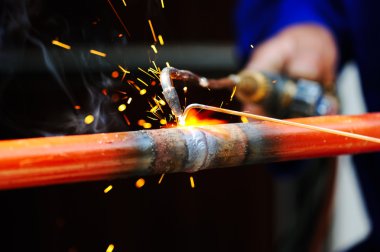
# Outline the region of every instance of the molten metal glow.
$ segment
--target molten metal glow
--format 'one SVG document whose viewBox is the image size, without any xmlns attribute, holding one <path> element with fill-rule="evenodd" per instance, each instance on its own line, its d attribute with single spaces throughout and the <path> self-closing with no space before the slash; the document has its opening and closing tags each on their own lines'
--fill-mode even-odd
<svg viewBox="0 0 380 252">
<path fill-rule="evenodd" d="M 225 121 L 217 119 L 207 118 L 201 118 L 195 110 L 190 110 L 186 117 L 184 122 L 179 121 L 181 122 L 178 123 L 182 126 L 198 126 L 213 125 L 225 123 Z"/>
<path fill-rule="evenodd" d="M 52 40 L 52 44 L 63 48 L 68 50 L 71 49 L 71 46 L 63 43 L 56 40 Z"/>
</svg>

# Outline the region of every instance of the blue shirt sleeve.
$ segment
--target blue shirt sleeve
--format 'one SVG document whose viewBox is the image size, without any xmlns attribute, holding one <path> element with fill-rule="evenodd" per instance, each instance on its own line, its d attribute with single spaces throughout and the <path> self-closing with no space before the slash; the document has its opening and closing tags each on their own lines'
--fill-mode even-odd
<svg viewBox="0 0 380 252">
<path fill-rule="evenodd" d="M 345 7 L 342 0 L 309 0 L 305 1 L 295 0 L 241 0 L 236 9 L 235 16 L 235 20 L 238 50 L 238 56 L 242 62 L 246 61 L 252 49 L 250 45 L 256 45 L 267 39 L 286 27 L 292 25 L 300 23 L 314 23 L 324 26 L 332 32 L 334 36 L 339 48 L 345 48 L 341 45 L 346 33 L 345 20 Z"/>
</svg>

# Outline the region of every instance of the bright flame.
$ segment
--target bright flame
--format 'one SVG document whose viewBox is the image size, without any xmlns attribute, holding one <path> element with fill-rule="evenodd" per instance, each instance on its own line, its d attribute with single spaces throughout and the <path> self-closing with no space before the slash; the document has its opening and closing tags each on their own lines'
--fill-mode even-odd
<svg viewBox="0 0 380 252">
<path fill-rule="evenodd" d="M 224 120 L 209 118 L 201 118 L 198 113 L 194 110 L 190 110 L 186 117 L 184 121 L 180 119 L 178 123 L 182 126 L 198 126 L 213 125 L 225 123 L 225 121 Z M 203 113 L 206 114 L 208 113 Z"/>
</svg>

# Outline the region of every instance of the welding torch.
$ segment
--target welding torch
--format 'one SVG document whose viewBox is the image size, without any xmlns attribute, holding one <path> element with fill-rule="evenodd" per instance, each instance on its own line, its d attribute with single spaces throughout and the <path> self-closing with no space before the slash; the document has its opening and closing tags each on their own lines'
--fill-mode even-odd
<svg viewBox="0 0 380 252">
<path fill-rule="evenodd" d="M 182 111 L 177 93 L 172 80 L 179 80 L 185 82 L 196 83 L 200 86 L 213 89 L 229 88 L 235 90 L 236 97 L 243 103 L 252 103 L 262 106 L 267 114 L 275 117 L 284 118 L 314 116 L 338 114 L 339 105 L 338 100 L 332 91 L 324 89 L 323 85 L 314 81 L 303 79 L 294 79 L 284 75 L 257 71 L 243 71 L 237 74 L 231 74 L 227 78 L 217 79 L 208 79 L 197 75 L 187 70 L 181 70 L 171 67 L 167 67 L 162 70 L 160 78 L 164 96 L 172 110 L 173 114 L 179 119 L 181 119 Z"/>
</svg>

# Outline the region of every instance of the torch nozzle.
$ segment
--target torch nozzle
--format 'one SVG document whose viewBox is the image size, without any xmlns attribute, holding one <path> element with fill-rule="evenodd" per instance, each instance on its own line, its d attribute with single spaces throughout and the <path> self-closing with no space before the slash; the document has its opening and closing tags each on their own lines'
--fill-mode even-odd
<svg viewBox="0 0 380 252">
<path fill-rule="evenodd" d="M 208 83 L 207 79 L 199 76 L 189 71 L 185 70 L 181 70 L 171 67 L 165 67 L 161 72 L 160 76 L 160 80 L 163 90 L 163 94 L 166 100 L 174 115 L 178 120 L 180 122 L 182 122 L 181 118 L 183 113 L 177 92 L 174 85 L 173 80 L 177 80 L 183 82 L 194 82 L 200 85 L 200 86 L 207 87 Z"/>
</svg>

